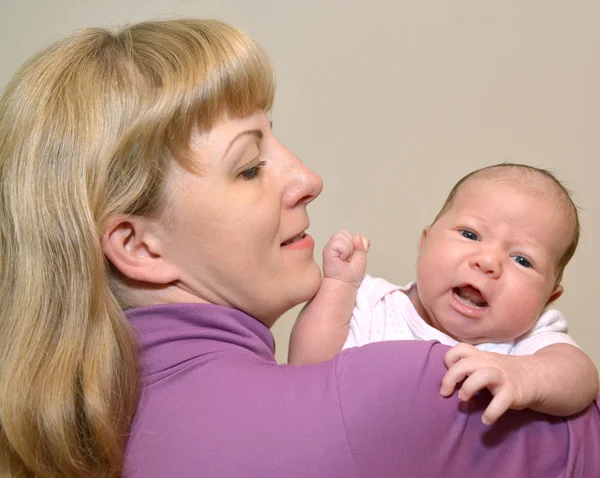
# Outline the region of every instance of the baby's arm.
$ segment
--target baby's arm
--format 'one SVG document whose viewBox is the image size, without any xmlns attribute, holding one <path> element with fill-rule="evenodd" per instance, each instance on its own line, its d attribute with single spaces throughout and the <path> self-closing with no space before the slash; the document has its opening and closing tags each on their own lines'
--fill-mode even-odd
<svg viewBox="0 0 600 478">
<path fill-rule="evenodd" d="M 458 382 L 464 381 L 458 393 L 461 400 L 467 401 L 478 391 L 487 388 L 494 396 L 481 419 L 487 424 L 494 423 L 508 408 L 517 410 L 528 408 L 540 412 L 560 416 L 568 416 L 582 411 L 594 401 L 599 389 L 599 381 L 598 372 L 590 358 L 575 346 L 563 343 L 553 344 L 543 348 L 532 355 L 524 356 L 513 356 L 481 351 L 470 345 L 462 343 L 452 348 L 446 355 L 445 360 L 448 371 L 443 379 L 440 393 L 444 396 L 451 396 Z"/>
<path fill-rule="evenodd" d="M 295 365 L 314 363 L 330 359 L 340 352 L 348 336 L 349 324 L 356 298 L 357 290 L 366 272 L 366 260 L 369 242 L 364 236 L 357 234 L 353 235 L 345 230 L 333 235 L 323 250 L 323 267 L 324 277 L 317 293 L 301 312 L 292 330 L 289 347 L 288 362 Z"/>
<path fill-rule="evenodd" d="M 599 380 L 598 371 L 590 358 L 582 351 L 573 345 L 562 343 L 558 343 L 542 348 L 531 357 L 539 360 L 536 372 L 538 376 L 539 395 L 538 402 L 529 407 L 536 411 L 559 416 L 568 416 L 580 412 L 590 405 L 597 395 L 599 390 Z"/>
</svg>

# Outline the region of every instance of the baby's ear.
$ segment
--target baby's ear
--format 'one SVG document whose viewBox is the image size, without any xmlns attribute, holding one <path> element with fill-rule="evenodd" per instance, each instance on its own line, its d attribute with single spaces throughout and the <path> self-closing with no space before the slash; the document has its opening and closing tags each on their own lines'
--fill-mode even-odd
<svg viewBox="0 0 600 478">
<path fill-rule="evenodd" d="M 548 300 L 546 305 L 548 305 L 553 302 L 557 300 L 562 294 L 564 290 L 563 286 L 558 284 Z"/>
<path fill-rule="evenodd" d="M 429 232 L 431 228 L 431 226 L 428 226 L 424 228 L 421 234 L 418 244 L 418 248 L 419 254 L 421 253 L 423 245 Z"/>
<path fill-rule="evenodd" d="M 107 259 L 127 278 L 156 285 L 169 283 L 179 279 L 179 272 L 177 268 L 166 261 L 162 254 L 162 242 L 155 230 L 157 226 L 140 217 L 119 216 L 115 218 L 110 222 L 101 239 L 101 246 Z"/>
</svg>

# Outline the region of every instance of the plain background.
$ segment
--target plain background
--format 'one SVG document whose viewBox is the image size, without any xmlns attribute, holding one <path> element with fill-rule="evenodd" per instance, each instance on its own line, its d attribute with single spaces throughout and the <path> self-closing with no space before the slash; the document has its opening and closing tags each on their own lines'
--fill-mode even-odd
<svg viewBox="0 0 600 478">
<path fill-rule="evenodd" d="M 422 227 L 431 222 L 453 184 L 470 170 L 508 160 L 551 169 L 570 188 L 581 211 L 583 230 L 580 246 L 564 277 L 565 293 L 557 304 L 570 320 L 570 332 L 600 366 L 600 329 L 596 301 L 600 257 L 596 248 L 600 234 L 599 158 L 600 154 L 600 3 L 595 0 L 505 0 L 501 2 L 430 0 L 413 1 L 243 0 L 0 0 L 0 88 L 4 86 L 20 63 L 45 44 L 76 29 L 89 26 L 116 26 L 145 19 L 190 16 L 220 18 L 245 30 L 266 48 L 276 67 L 278 87 L 273 117 L 277 136 L 325 180 L 324 193 L 310 208 L 316 259 L 330 235 L 342 227 L 370 236 L 369 273 L 402 284 L 413 279 L 417 243 Z M 277 342 L 277 359 L 286 360 L 288 334 L 299 307 L 285 315 L 273 329 Z"/>
</svg>

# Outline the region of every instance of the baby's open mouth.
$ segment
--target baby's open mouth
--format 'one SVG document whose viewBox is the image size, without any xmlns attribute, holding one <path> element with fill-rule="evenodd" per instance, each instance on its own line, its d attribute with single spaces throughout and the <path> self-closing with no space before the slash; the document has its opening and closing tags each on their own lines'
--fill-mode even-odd
<svg viewBox="0 0 600 478">
<path fill-rule="evenodd" d="M 483 296 L 479 290 L 469 285 L 459 287 L 455 287 L 453 291 L 456 296 L 464 302 L 475 306 L 476 307 L 484 307 L 488 305 Z"/>
</svg>

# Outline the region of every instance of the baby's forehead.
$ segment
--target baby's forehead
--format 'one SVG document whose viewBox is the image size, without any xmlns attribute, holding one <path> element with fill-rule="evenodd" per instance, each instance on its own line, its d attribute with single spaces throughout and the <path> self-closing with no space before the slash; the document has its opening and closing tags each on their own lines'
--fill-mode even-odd
<svg viewBox="0 0 600 478">
<path fill-rule="evenodd" d="M 526 169 L 514 168 L 490 168 L 490 169 L 479 171 L 472 175 L 461 185 L 456 193 L 457 197 L 464 189 L 476 194 L 477 190 L 484 191 L 487 184 L 493 184 L 497 187 L 504 187 L 508 190 L 516 190 L 524 194 L 528 195 L 548 201 L 551 207 L 558 207 L 564 211 L 565 215 L 570 216 L 573 208 L 572 201 L 564 189 L 554 180 L 538 172 Z"/>
<path fill-rule="evenodd" d="M 549 185 L 538 185 L 507 178 L 498 177 L 490 178 L 481 178 L 473 177 L 466 180 L 455 192 L 447 211 L 453 215 L 491 216 L 495 221 L 502 217 L 501 211 L 512 219 L 516 217 L 528 218 L 532 215 L 545 217 L 549 220 L 564 222 L 566 211 Z"/>
<path fill-rule="evenodd" d="M 493 168 L 475 173 L 462 183 L 456 192 L 454 200 L 460 203 L 461 193 L 467 193 L 471 196 L 487 190 L 486 186 L 492 184 L 496 187 L 506 188 L 506 195 L 510 194 L 511 190 L 539 199 L 541 206 L 545 205 L 560 213 L 563 219 L 569 226 L 570 236 L 575 236 L 577 225 L 577 211 L 568 193 L 554 180 L 539 172 L 516 168 Z"/>
</svg>

